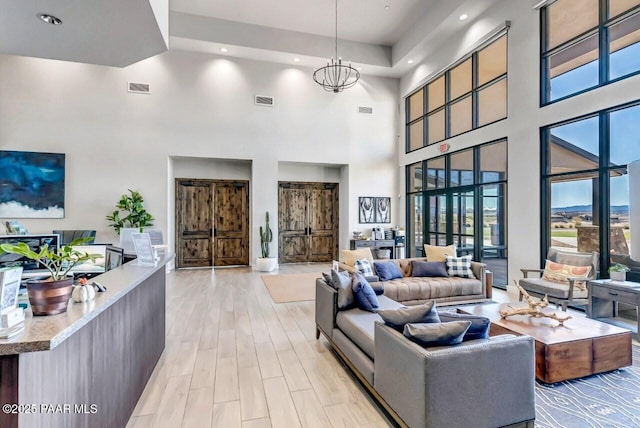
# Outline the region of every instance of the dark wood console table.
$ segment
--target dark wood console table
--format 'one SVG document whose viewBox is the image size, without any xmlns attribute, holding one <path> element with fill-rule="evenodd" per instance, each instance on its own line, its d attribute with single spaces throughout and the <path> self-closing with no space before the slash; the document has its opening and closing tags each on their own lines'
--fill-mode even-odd
<svg viewBox="0 0 640 428">
<path fill-rule="evenodd" d="M 377 253 L 372 250 L 379 249 L 387 249 L 391 251 L 390 258 L 394 258 L 394 254 L 395 240 L 391 239 L 389 240 L 355 240 L 351 239 L 350 242 L 350 249 L 353 250 L 364 248 L 371 248 L 373 257 L 377 259 Z"/>
</svg>

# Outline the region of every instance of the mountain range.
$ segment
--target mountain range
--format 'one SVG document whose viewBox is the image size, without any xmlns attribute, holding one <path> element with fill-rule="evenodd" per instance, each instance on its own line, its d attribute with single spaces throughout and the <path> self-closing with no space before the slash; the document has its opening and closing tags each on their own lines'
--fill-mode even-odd
<svg viewBox="0 0 640 428">
<path fill-rule="evenodd" d="M 553 214 L 560 212 L 571 213 L 592 213 L 592 205 L 573 205 L 575 206 L 561 207 L 555 207 L 551 209 Z M 611 213 L 614 214 L 628 214 L 629 210 L 629 205 L 615 205 L 610 207 Z"/>
</svg>

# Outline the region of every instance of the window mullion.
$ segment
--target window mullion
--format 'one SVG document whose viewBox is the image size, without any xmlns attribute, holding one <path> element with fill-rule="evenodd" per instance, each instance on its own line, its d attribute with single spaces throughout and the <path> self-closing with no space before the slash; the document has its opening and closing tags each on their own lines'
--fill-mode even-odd
<svg viewBox="0 0 640 428">
<path fill-rule="evenodd" d="M 472 121 L 471 126 L 473 130 L 479 127 L 479 108 L 478 85 L 479 80 L 478 71 L 478 54 L 476 51 L 472 56 Z"/>
<path fill-rule="evenodd" d="M 451 136 L 450 119 L 450 96 L 451 92 L 450 88 L 451 84 L 451 73 L 449 69 L 445 74 L 445 102 L 444 106 L 445 122 L 445 140 Z"/>
<path fill-rule="evenodd" d="M 610 212 L 609 214 L 610 188 L 609 168 L 610 162 L 610 127 L 609 112 L 606 111 L 599 114 L 599 141 L 600 159 L 599 184 L 598 182 L 599 192 L 598 198 L 599 212 L 598 214 L 600 226 L 599 233 L 601 254 L 600 255 L 600 266 L 601 272 L 607 271 L 609 264 L 610 244 Z"/>
<path fill-rule="evenodd" d="M 424 147 L 428 146 L 428 130 L 429 132 L 427 120 L 428 110 L 428 92 L 426 84 L 422 89 L 423 93 L 423 139 L 422 146 Z"/>
<path fill-rule="evenodd" d="M 599 5 L 599 50 L 598 54 L 599 60 L 599 84 L 602 85 L 609 81 L 609 28 L 605 25 L 608 15 L 608 0 L 600 0 Z"/>
</svg>

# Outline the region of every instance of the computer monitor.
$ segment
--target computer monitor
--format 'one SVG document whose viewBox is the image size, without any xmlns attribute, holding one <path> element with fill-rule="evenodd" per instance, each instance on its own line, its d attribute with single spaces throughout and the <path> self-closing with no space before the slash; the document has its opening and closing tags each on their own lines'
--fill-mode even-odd
<svg viewBox="0 0 640 428">
<path fill-rule="evenodd" d="M 124 254 L 124 249 L 110 245 L 106 247 L 105 267 L 106 271 L 108 271 L 120 266 L 123 264 Z"/>
<path fill-rule="evenodd" d="M 72 246 L 73 249 L 82 253 L 95 254 L 101 256 L 93 261 L 89 260 L 77 264 L 69 270 L 69 273 L 78 274 L 98 274 L 106 272 L 106 264 L 105 266 L 107 245 L 82 245 L 80 246 Z"/>
<path fill-rule="evenodd" d="M 67 245 L 76 239 L 83 238 L 93 238 L 84 243 L 89 244 L 94 244 L 96 232 L 95 230 L 53 230 L 53 233 L 59 235 L 59 241 L 61 245 Z"/>
<path fill-rule="evenodd" d="M 124 249 L 124 254 L 135 254 L 135 248 L 133 242 L 132 233 L 140 233 L 140 228 L 121 228 L 120 231 L 120 247 Z M 144 232 L 149 234 L 152 245 L 163 245 L 163 238 L 162 231 L 158 229 L 146 229 L 145 227 Z"/>
<path fill-rule="evenodd" d="M 24 243 L 28 245 L 30 249 L 35 252 L 39 252 L 42 246 L 47 245 L 50 249 L 54 249 L 58 248 L 59 236 L 56 234 L 33 234 L 29 235 L 0 235 L 0 244 L 11 244 Z M 7 253 L 2 253 L 0 256 L 0 268 L 7 267 L 22 267 L 23 271 L 22 277 L 44 276 L 48 274 L 48 271 L 36 261 L 24 257 L 17 254 Z"/>
</svg>

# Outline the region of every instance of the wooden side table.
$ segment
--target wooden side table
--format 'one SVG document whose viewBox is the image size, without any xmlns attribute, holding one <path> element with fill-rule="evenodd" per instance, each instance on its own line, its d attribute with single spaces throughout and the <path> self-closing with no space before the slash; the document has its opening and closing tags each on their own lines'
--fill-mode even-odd
<svg viewBox="0 0 640 428">
<path fill-rule="evenodd" d="M 638 330 L 635 332 L 640 335 L 640 317 L 638 313 L 638 307 L 640 307 L 640 283 L 627 281 L 597 280 L 588 282 L 589 298 L 589 304 L 587 307 L 587 316 L 590 318 L 605 318 L 616 317 L 618 314 L 618 303 L 624 303 L 636 307 L 637 322 Z"/>
</svg>

